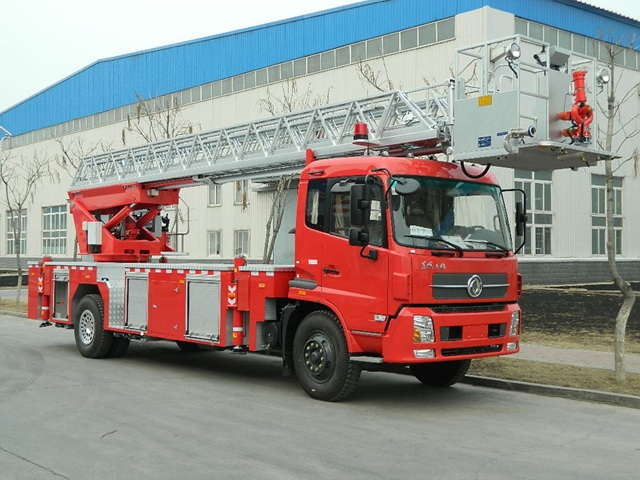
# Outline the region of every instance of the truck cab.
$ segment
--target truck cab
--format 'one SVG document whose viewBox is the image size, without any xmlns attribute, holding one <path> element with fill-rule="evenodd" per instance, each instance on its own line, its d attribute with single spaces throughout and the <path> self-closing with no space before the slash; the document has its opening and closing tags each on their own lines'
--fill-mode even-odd
<svg viewBox="0 0 640 480">
<path fill-rule="evenodd" d="M 289 297 L 313 309 L 323 308 L 343 330 L 351 360 L 396 365 L 409 365 L 416 376 L 427 383 L 450 383 L 464 376 L 471 358 L 517 353 L 519 346 L 521 313 L 517 301 L 522 291 L 507 213 L 500 188 L 493 174 L 473 175 L 477 170 L 464 172 L 457 164 L 407 158 L 373 157 L 314 161 L 302 171 L 296 222 L 295 256 L 296 278 L 290 284 Z"/>
</svg>

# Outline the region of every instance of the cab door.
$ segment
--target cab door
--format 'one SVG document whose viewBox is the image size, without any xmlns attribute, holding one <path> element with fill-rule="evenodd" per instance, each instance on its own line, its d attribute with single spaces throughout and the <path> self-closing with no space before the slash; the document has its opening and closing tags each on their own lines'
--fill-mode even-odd
<svg viewBox="0 0 640 480">
<path fill-rule="evenodd" d="M 322 244 L 322 255 L 320 263 L 322 273 L 321 282 L 322 294 L 327 303 L 337 309 L 346 321 L 349 330 L 357 331 L 363 334 L 382 334 L 387 316 L 387 292 L 389 273 L 389 256 L 387 246 L 386 222 L 382 186 L 377 184 L 366 185 L 371 206 L 366 227 L 369 237 L 369 244 L 364 247 L 349 245 L 349 231 L 352 227 L 350 215 L 351 201 L 348 189 L 334 188 L 340 180 L 328 182 L 328 223 Z"/>
</svg>

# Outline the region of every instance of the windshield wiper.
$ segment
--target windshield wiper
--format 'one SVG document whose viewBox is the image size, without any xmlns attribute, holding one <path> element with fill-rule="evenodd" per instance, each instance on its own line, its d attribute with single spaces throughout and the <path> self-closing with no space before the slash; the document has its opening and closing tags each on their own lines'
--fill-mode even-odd
<svg viewBox="0 0 640 480">
<path fill-rule="evenodd" d="M 413 238 L 417 238 L 422 239 L 429 241 L 441 242 L 446 244 L 452 247 L 459 252 L 460 256 L 463 256 L 463 250 L 460 246 L 453 242 L 447 240 L 440 237 L 431 236 L 415 235 L 408 234 L 403 237 Z"/>
<path fill-rule="evenodd" d="M 509 253 L 509 249 L 508 249 L 504 246 L 487 240 L 475 239 L 469 239 L 464 241 L 467 243 L 478 243 L 495 247 L 504 252 L 508 254 Z"/>
</svg>

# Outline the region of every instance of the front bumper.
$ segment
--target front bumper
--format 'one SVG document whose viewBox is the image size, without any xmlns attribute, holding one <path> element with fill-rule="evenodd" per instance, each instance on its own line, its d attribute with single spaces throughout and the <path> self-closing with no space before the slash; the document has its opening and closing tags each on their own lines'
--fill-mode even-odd
<svg viewBox="0 0 640 480">
<path fill-rule="evenodd" d="M 408 364 L 432 361 L 446 361 L 478 358 L 517 353 L 519 349 L 519 342 L 521 323 L 521 314 L 519 306 L 515 303 L 503 305 L 501 309 L 492 310 L 449 313 L 437 313 L 429 307 L 405 307 L 397 318 L 391 319 L 382 343 L 383 362 Z M 414 341 L 414 319 L 416 315 L 432 317 L 435 341 L 431 342 Z M 520 317 L 516 335 L 510 335 L 512 316 L 516 311 Z"/>
</svg>

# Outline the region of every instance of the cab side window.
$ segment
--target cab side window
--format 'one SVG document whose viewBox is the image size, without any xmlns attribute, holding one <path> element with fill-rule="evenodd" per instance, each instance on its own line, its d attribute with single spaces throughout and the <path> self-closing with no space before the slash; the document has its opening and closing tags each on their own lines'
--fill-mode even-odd
<svg viewBox="0 0 640 480">
<path fill-rule="evenodd" d="M 371 207 L 367 227 L 369 234 L 369 244 L 377 246 L 386 246 L 384 213 L 383 208 L 383 194 L 381 185 L 375 184 L 371 184 L 367 186 L 368 192 L 367 196 L 371 203 Z M 331 216 L 330 233 L 344 237 L 349 237 L 349 229 L 352 227 L 350 210 L 351 204 L 350 191 L 332 191 L 330 195 L 330 210 Z"/>
<path fill-rule="evenodd" d="M 309 182 L 306 203 L 305 223 L 308 227 L 320 231 L 324 231 L 325 223 L 327 180 L 313 180 Z"/>
</svg>

